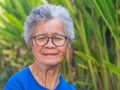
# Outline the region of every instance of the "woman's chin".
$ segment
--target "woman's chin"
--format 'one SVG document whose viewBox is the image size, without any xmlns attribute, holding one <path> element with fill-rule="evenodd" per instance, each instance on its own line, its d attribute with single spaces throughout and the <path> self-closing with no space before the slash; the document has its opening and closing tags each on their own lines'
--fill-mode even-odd
<svg viewBox="0 0 120 90">
<path fill-rule="evenodd" d="M 59 65 L 61 63 L 59 62 L 48 61 L 44 63 L 44 65 L 52 67 L 53 65 L 53 67 Z"/>
</svg>

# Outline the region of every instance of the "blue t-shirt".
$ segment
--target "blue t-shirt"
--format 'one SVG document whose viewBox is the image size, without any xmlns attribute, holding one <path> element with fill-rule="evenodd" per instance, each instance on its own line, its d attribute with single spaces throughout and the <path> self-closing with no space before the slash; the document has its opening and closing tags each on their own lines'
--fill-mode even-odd
<svg viewBox="0 0 120 90">
<path fill-rule="evenodd" d="M 11 77 L 8 81 L 5 87 L 4 86 L 4 90 L 50 90 L 46 88 L 41 85 L 36 81 L 31 72 L 29 68 L 30 67 L 27 67 L 25 68 Z M 76 90 L 76 88 L 71 84 L 64 80 L 65 79 L 61 76 L 63 75 L 60 75 L 60 81 L 56 88 L 54 89 L 57 90 Z"/>
</svg>

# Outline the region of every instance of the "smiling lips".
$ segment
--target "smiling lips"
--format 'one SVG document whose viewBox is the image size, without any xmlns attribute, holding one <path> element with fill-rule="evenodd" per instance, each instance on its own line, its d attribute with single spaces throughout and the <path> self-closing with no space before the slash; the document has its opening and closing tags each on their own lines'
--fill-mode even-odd
<svg viewBox="0 0 120 90">
<path fill-rule="evenodd" d="M 48 56 L 54 56 L 59 54 L 56 53 L 43 53 L 43 55 Z"/>
</svg>

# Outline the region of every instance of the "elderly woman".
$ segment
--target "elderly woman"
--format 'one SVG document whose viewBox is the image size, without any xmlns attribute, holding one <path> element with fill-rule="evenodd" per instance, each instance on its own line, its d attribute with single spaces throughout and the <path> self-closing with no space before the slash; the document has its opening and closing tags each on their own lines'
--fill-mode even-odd
<svg viewBox="0 0 120 90">
<path fill-rule="evenodd" d="M 26 43 L 32 48 L 32 52 L 34 57 L 34 63 L 28 67 L 25 68 L 11 77 L 8 81 L 4 89 L 5 90 L 76 90 L 74 86 L 66 81 L 65 80 L 60 73 L 60 64 L 65 56 L 66 54 L 67 49 L 70 47 L 70 43 L 74 38 L 74 29 L 73 22 L 70 16 L 68 11 L 64 8 L 60 6 L 57 6 L 49 4 L 48 5 L 44 5 L 36 8 L 32 10 L 30 14 L 27 18 L 24 25 L 24 35 Z"/>
</svg>

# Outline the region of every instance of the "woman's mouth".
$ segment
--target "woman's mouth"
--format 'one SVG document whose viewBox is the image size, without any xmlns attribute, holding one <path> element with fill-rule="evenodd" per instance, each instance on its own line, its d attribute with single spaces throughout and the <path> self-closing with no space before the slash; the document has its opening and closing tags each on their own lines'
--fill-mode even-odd
<svg viewBox="0 0 120 90">
<path fill-rule="evenodd" d="M 48 56 L 56 56 L 58 54 L 56 53 L 43 53 L 43 55 Z"/>
</svg>

